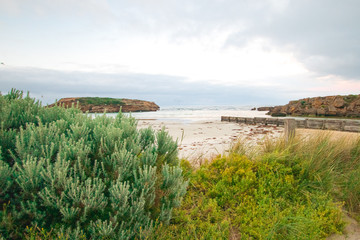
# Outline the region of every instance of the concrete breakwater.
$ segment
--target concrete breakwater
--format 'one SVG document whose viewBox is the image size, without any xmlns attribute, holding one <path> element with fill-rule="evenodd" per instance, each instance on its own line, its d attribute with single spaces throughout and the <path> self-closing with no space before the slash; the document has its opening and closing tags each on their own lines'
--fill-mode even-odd
<svg viewBox="0 0 360 240">
<path fill-rule="evenodd" d="M 319 129 L 328 130 L 344 131 L 355 132 L 360 132 L 360 120 L 326 119 L 315 119 L 307 118 L 305 119 L 295 119 L 297 128 Z M 284 126 L 285 122 L 285 118 L 269 118 L 253 117 L 255 118 L 240 117 L 222 116 L 221 121 L 235 122 L 239 123 L 252 124 L 258 124 L 269 125 Z"/>
</svg>

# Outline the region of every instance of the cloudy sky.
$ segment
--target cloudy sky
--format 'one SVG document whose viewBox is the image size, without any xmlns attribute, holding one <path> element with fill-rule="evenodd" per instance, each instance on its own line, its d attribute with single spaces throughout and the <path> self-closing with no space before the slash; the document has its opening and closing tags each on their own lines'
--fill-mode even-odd
<svg viewBox="0 0 360 240">
<path fill-rule="evenodd" d="M 86 96 L 102 96 L 124 98 L 134 98 L 154 101 L 161 106 L 200 105 L 267 105 L 284 104 L 291 100 L 306 97 L 360 93 L 360 1 L 354 0 L 125 0 L 0 0 L 0 63 L 0 91 L 5 94 L 13 87 L 27 91 L 47 104 L 63 97 Z"/>
</svg>

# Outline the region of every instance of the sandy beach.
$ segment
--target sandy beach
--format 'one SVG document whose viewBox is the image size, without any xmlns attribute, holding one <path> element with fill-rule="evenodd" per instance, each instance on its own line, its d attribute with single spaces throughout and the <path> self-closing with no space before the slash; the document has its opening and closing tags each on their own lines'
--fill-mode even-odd
<svg viewBox="0 0 360 240">
<path fill-rule="evenodd" d="M 198 161 L 205 159 L 210 159 L 217 155 L 222 154 L 228 150 L 233 142 L 240 138 L 240 139 L 244 139 L 250 144 L 259 144 L 265 137 L 272 138 L 276 138 L 282 135 L 283 131 L 282 127 L 271 126 L 249 125 L 237 123 L 223 122 L 218 120 L 214 121 L 197 121 L 188 123 L 178 122 L 151 120 L 138 120 L 138 128 L 145 128 L 149 126 L 156 130 L 160 130 L 163 126 L 175 140 L 178 139 L 179 153 L 179 158 L 185 158 L 195 163 Z"/>
<path fill-rule="evenodd" d="M 173 138 L 178 141 L 179 151 L 179 158 L 185 158 L 196 164 L 206 159 L 210 159 L 229 150 L 230 146 L 239 139 L 244 139 L 249 146 L 260 145 L 265 138 L 274 139 L 282 136 L 285 128 L 281 127 L 260 125 L 249 125 L 241 123 L 223 122 L 219 120 L 186 122 L 174 121 L 144 120 L 138 120 L 138 128 L 145 128 L 150 126 L 156 130 L 160 130 L 163 126 Z M 318 130 L 310 129 L 297 129 L 296 134 L 302 138 L 305 138 L 319 134 L 330 134 L 332 139 L 344 138 L 353 140 L 360 137 L 360 133 Z"/>
</svg>

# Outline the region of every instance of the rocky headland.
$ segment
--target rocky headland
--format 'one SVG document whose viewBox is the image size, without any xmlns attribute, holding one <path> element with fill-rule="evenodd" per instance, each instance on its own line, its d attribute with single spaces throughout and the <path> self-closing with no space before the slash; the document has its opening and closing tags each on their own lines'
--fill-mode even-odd
<svg viewBox="0 0 360 240">
<path fill-rule="evenodd" d="M 268 114 L 272 116 L 288 116 L 286 115 L 295 116 L 323 116 L 346 117 L 360 117 L 360 95 L 350 95 L 342 96 L 338 95 L 336 96 L 317 97 L 311 98 L 306 98 L 294 101 L 291 101 L 287 104 L 282 106 L 268 107 L 269 112 Z M 262 108 L 263 110 L 266 108 Z"/>
<path fill-rule="evenodd" d="M 94 113 L 102 113 L 106 111 L 108 113 L 115 113 L 120 111 L 125 112 L 141 112 L 156 111 L 160 109 L 158 105 L 153 102 L 141 100 L 127 99 L 104 98 L 94 97 L 76 97 L 72 98 L 63 98 L 55 103 L 48 106 L 48 107 L 52 107 L 56 105 L 60 105 L 66 107 L 70 107 L 73 105 L 79 107 L 81 111 L 85 112 Z"/>
<path fill-rule="evenodd" d="M 273 109 L 275 107 L 260 107 L 256 109 L 259 111 L 269 111 Z"/>
</svg>

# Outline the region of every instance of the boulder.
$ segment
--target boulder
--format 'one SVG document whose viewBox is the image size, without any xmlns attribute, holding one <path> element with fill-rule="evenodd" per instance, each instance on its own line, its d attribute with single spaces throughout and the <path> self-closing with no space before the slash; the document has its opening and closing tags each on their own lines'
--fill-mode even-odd
<svg viewBox="0 0 360 240">
<path fill-rule="evenodd" d="M 337 96 L 334 101 L 333 104 L 334 107 L 339 108 L 343 108 L 345 104 L 345 102 L 343 98 L 339 96 Z"/>
<path fill-rule="evenodd" d="M 316 114 L 316 115 L 321 116 L 325 116 L 326 112 L 326 109 L 324 108 L 318 108 Z"/>
</svg>

